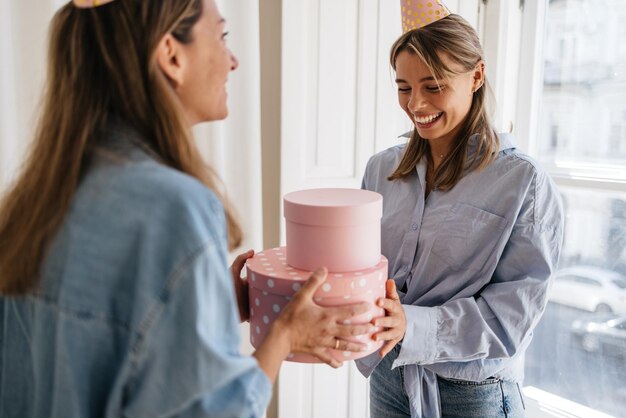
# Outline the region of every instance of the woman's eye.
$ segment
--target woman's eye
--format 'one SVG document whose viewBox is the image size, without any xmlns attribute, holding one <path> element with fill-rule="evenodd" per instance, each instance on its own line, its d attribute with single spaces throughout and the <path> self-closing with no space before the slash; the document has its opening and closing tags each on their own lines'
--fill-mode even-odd
<svg viewBox="0 0 626 418">
<path fill-rule="evenodd" d="M 228 34 L 229 36 L 229 32 L 224 32 L 222 35 L 221 39 L 224 41 L 228 40 L 227 39 Z"/>
<path fill-rule="evenodd" d="M 435 93 L 442 92 L 445 88 L 445 86 L 441 85 L 442 86 L 427 86 L 426 89 L 429 92 L 437 92 Z"/>
<path fill-rule="evenodd" d="M 411 89 L 409 88 L 398 88 L 398 92 L 402 93 L 406 93 L 411 91 Z"/>
</svg>

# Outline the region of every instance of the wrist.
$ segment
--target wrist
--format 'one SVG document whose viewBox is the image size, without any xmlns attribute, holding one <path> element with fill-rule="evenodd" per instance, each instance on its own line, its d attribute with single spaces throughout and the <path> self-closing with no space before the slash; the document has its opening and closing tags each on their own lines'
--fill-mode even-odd
<svg viewBox="0 0 626 418">
<path fill-rule="evenodd" d="M 292 351 L 293 347 L 291 333 L 288 326 L 284 324 L 280 317 L 273 322 L 268 331 L 266 339 L 272 342 L 272 347 L 280 354 L 283 359 L 287 357 Z"/>
</svg>

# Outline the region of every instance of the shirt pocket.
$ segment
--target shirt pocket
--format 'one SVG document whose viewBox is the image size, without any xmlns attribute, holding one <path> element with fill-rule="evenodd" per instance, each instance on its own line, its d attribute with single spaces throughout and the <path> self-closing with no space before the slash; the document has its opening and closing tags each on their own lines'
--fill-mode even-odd
<svg viewBox="0 0 626 418">
<path fill-rule="evenodd" d="M 440 224 L 430 252 L 438 258 L 453 271 L 481 271 L 492 254 L 507 224 L 507 220 L 503 217 L 464 203 L 457 203 L 451 208 L 449 213 Z"/>
</svg>

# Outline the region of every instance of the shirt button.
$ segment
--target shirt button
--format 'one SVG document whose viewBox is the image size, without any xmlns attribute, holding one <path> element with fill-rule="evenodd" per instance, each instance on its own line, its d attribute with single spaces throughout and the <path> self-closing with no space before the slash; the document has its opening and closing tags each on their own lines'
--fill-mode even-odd
<svg viewBox="0 0 626 418">
<path fill-rule="evenodd" d="M 411 225 L 411 229 L 413 230 L 417 230 L 418 228 L 418 224 L 414 223 Z"/>
</svg>

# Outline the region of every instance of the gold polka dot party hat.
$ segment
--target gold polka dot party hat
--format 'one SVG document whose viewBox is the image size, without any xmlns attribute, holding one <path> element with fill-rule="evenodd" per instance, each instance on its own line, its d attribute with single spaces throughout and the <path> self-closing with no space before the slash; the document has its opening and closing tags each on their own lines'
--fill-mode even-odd
<svg viewBox="0 0 626 418">
<path fill-rule="evenodd" d="M 429 24 L 444 18 L 450 14 L 449 10 L 441 0 L 401 0 L 401 5 L 403 32 L 404 33 L 412 30 L 421 28 Z"/>
<path fill-rule="evenodd" d="M 92 8 L 96 7 L 110 3 L 115 0 L 73 0 L 73 3 L 76 7 L 81 8 Z"/>
</svg>

